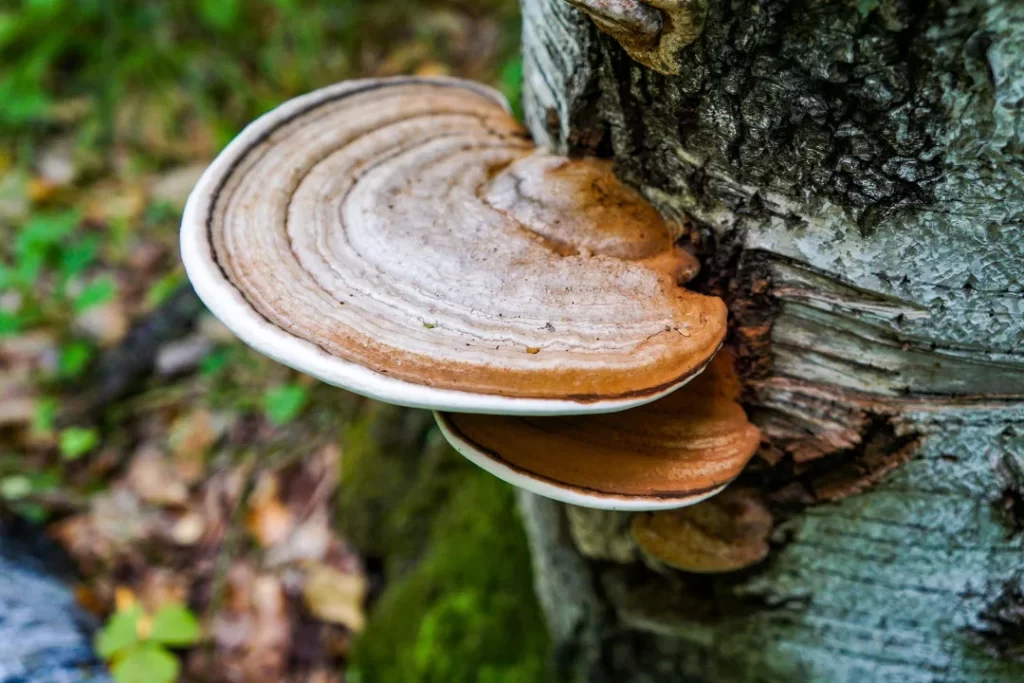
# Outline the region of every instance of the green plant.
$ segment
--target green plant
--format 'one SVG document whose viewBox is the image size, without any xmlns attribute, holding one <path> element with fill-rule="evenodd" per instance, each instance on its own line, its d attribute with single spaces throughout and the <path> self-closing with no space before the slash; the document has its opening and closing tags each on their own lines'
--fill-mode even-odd
<svg viewBox="0 0 1024 683">
<path fill-rule="evenodd" d="M 201 631 L 198 621 L 186 606 L 179 604 L 167 604 L 151 615 L 136 603 L 115 612 L 97 636 L 95 644 L 98 654 L 106 660 L 116 683 L 170 683 L 177 680 L 180 670 L 180 662 L 170 649 L 192 646 L 200 640 Z"/>
<path fill-rule="evenodd" d="M 34 523 L 41 523 L 47 520 L 50 513 L 45 507 L 31 500 L 32 495 L 44 495 L 57 490 L 61 487 L 62 482 L 58 471 L 26 472 L 17 471 L 17 473 L 5 474 L 7 467 L 0 467 L 0 498 L 7 507 L 21 517 Z"/>
<path fill-rule="evenodd" d="M 94 307 L 108 302 L 116 296 L 117 286 L 110 276 L 87 278 L 87 271 L 95 264 L 100 242 L 98 236 L 85 234 L 80 230 L 81 216 L 77 210 L 38 212 L 30 216 L 17 231 L 0 264 L 0 289 L 17 295 L 9 306 L 0 312 L 0 336 L 14 334 L 44 321 L 68 321 Z M 74 377 L 83 369 L 91 354 L 88 348 L 82 349 L 82 342 L 73 342 L 61 352 L 60 377 Z"/>
<path fill-rule="evenodd" d="M 308 391 L 300 385 L 294 383 L 271 388 L 264 394 L 263 405 L 266 416 L 271 423 L 278 426 L 289 423 L 302 411 L 308 400 Z"/>
<path fill-rule="evenodd" d="M 71 427 L 61 431 L 59 439 L 59 446 L 62 457 L 66 460 L 77 460 L 92 450 L 99 444 L 100 438 L 98 431 L 93 428 Z"/>
<path fill-rule="evenodd" d="M 523 116 L 521 97 L 523 74 L 522 55 L 517 53 L 503 63 L 498 78 L 497 87 L 508 100 L 516 117 L 521 120 Z"/>
</svg>

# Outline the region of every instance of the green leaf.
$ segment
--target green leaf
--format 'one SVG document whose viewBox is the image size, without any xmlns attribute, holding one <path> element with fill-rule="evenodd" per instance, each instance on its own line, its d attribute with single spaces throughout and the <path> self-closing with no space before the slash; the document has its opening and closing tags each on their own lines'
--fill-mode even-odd
<svg viewBox="0 0 1024 683">
<path fill-rule="evenodd" d="M 100 440 L 99 432 L 94 428 L 71 427 L 61 431 L 59 441 L 59 446 L 62 457 L 66 460 L 76 460 L 92 450 L 99 444 Z"/>
<path fill-rule="evenodd" d="M 24 4 L 25 8 L 25 12 L 29 15 L 36 15 L 36 17 L 49 19 L 55 17 L 62 8 L 64 4 L 64 0 L 27 0 Z"/>
<path fill-rule="evenodd" d="M 32 503 L 18 503 L 12 507 L 16 513 L 21 517 L 32 524 L 40 525 L 48 521 L 50 514 L 49 510 L 40 504 Z"/>
<path fill-rule="evenodd" d="M 873 11 L 880 7 L 880 3 L 879 0 L 857 0 L 857 9 L 862 18 L 866 17 Z"/>
<path fill-rule="evenodd" d="M 521 95 L 523 76 L 523 63 L 521 55 L 517 55 L 504 63 L 501 69 L 498 80 L 498 88 L 510 103 L 514 114 L 521 120 L 522 116 Z"/>
<path fill-rule="evenodd" d="M 16 270 L 10 266 L 2 263 L 0 263 L 0 291 L 6 290 L 20 285 L 19 276 Z"/>
<path fill-rule="evenodd" d="M 199 368 L 202 375 L 207 378 L 211 378 L 220 373 L 227 365 L 231 357 L 230 349 L 226 348 L 215 349 L 209 353 L 200 361 Z"/>
<path fill-rule="evenodd" d="M 12 336 L 20 332 L 23 326 L 20 317 L 7 311 L 0 310 L 0 337 Z"/>
<path fill-rule="evenodd" d="M 145 297 L 145 305 L 148 310 L 156 307 L 168 299 L 184 281 L 183 274 L 178 272 L 172 272 L 158 279 L 148 290 Z"/>
<path fill-rule="evenodd" d="M 138 632 L 138 623 L 143 614 L 142 608 L 136 605 L 128 609 L 114 613 L 103 628 L 97 634 L 95 640 L 95 647 L 98 654 L 105 659 L 109 660 L 135 646 L 139 643 Z"/>
<path fill-rule="evenodd" d="M 116 292 L 116 286 L 112 278 L 108 277 L 103 277 L 89 283 L 75 298 L 73 307 L 76 313 L 81 313 L 95 306 L 101 305 L 112 300 Z"/>
<path fill-rule="evenodd" d="M 79 241 L 62 250 L 60 256 L 60 267 L 61 273 L 66 279 L 80 274 L 94 262 L 100 242 L 97 238 L 87 238 Z"/>
<path fill-rule="evenodd" d="M 153 618 L 152 629 L 149 637 L 151 641 L 158 642 L 168 646 L 179 647 L 193 645 L 199 640 L 201 633 L 201 628 L 196 618 L 186 606 L 179 604 L 169 604 L 161 608 Z"/>
<path fill-rule="evenodd" d="M 212 28 L 222 30 L 231 29 L 239 20 L 241 5 L 240 0 L 199 0 L 199 12 L 203 23 Z"/>
<path fill-rule="evenodd" d="M 17 500 L 26 496 L 31 493 L 33 488 L 31 479 L 24 475 L 13 475 L 0 479 L 0 496 L 9 501 Z"/>
<path fill-rule="evenodd" d="M 27 83 L 23 79 L 9 78 L 0 80 L 0 101 L 5 101 L 5 106 L 0 108 L 0 123 L 16 125 L 22 125 L 30 121 L 44 119 L 51 105 L 51 100 L 39 86 Z"/>
<path fill-rule="evenodd" d="M 50 247 L 56 246 L 73 231 L 80 221 L 80 214 L 76 211 L 66 211 L 54 213 L 42 213 L 34 215 L 17 234 L 15 241 L 15 254 L 20 257 L 33 252 Z"/>
<path fill-rule="evenodd" d="M 38 400 L 36 406 L 32 426 L 33 430 L 46 435 L 54 431 L 58 409 L 58 402 L 55 398 L 49 397 Z"/>
<path fill-rule="evenodd" d="M 263 398 L 263 407 L 268 418 L 272 424 L 280 426 L 293 420 L 302 410 L 308 399 L 308 392 L 302 387 L 296 384 L 290 384 L 273 388 L 267 391 Z"/>
<path fill-rule="evenodd" d="M 67 343 L 61 347 L 58 363 L 58 373 L 61 378 L 72 379 L 80 376 L 87 366 L 92 357 L 93 352 L 91 346 L 84 342 L 78 341 Z"/>
<path fill-rule="evenodd" d="M 45 248 L 36 248 L 18 256 L 14 271 L 11 277 L 22 287 L 31 287 L 39 277 L 46 260 L 47 252 Z"/>
<path fill-rule="evenodd" d="M 163 647 L 155 644 L 145 644 L 130 651 L 113 665 L 111 672 L 116 683 L 172 683 L 177 680 L 180 669 L 180 665 L 177 659 Z"/>
</svg>

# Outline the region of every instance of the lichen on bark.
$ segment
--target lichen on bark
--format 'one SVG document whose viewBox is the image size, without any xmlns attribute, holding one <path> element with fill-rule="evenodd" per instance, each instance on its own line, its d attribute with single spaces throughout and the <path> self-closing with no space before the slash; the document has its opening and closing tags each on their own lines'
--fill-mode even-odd
<svg viewBox="0 0 1024 683">
<path fill-rule="evenodd" d="M 1019 568 L 1023 550 L 1018 520 L 1019 470 L 1006 464 L 1024 462 L 1024 173 L 1024 5 L 1007 0 L 836 2 L 817 0 L 712 1 L 700 39 L 679 52 L 680 74 L 672 77 L 644 68 L 563 0 L 524 0 L 525 115 L 534 137 L 564 152 L 615 157 L 616 169 L 677 223 L 680 238 L 695 243 L 706 265 L 696 285 L 726 298 L 746 389 L 746 407 L 766 435 L 766 448 L 741 481 L 762 488 L 779 520 L 768 561 L 754 569 L 721 578 L 654 577 L 642 568 L 584 560 L 560 582 L 590 585 L 581 613 L 608 615 L 578 625 L 591 644 L 584 679 L 646 676 L 646 680 L 676 680 L 683 674 L 711 680 L 1013 680 L 1020 677 Z M 557 556 L 582 558 L 566 535 L 543 535 L 544 524 L 528 524 L 541 567 Z"/>
</svg>

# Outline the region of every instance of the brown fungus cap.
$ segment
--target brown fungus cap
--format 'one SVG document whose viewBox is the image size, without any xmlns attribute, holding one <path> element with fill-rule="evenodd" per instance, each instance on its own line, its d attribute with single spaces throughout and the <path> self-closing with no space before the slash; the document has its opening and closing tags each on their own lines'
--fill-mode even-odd
<svg viewBox="0 0 1024 683">
<path fill-rule="evenodd" d="M 769 552 L 768 540 L 773 524 L 771 513 L 760 499 L 758 492 L 748 489 L 731 489 L 713 498 L 685 509 L 635 514 L 631 523 L 631 534 L 645 556 L 657 562 L 685 571 L 696 573 L 722 573 L 740 570 L 761 562 Z"/>
<path fill-rule="evenodd" d="M 721 300 L 690 292 L 678 284 L 692 274 L 693 258 L 675 248 L 665 222 L 639 194 L 616 180 L 607 161 L 565 159 L 535 148 L 498 95 L 478 85 L 451 79 L 396 78 L 343 83 L 289 102 L 252 124 L 216 159 L 191 196 L 182 227 L 182 250 L 188 273 L 204 302 L 239 336 L 262 353 L 326 381 L 392 403 L 469 412 L 560 414 L 619 410 L 650 401 L 685 383 L 713 356 L 725 335 L 726 311 Z"/>
<path fill-rule="evenodd" d="M 703 374 L 686 387 L 652 403 L 623 412 L 593 416 L 528 417 L 435 413 L 443 432 L 459 452 L 502 479 L 528 490 L 576 505 L 609 509 L 646 510 L 689 506 L 719 492 L 740 473 L 760 444 L 760 431 L 750 423 L 737 401 L 739 389 L 728 353 L 720 353 Z"/>
</svg>

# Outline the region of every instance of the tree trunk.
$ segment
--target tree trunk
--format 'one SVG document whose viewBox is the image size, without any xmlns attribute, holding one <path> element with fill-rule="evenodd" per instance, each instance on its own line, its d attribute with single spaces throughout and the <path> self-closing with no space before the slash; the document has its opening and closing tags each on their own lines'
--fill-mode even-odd
<svg viewBox="0 0 1024 683">
<path fill-rule="evenodd" d="M 617 171 L 679 225 L 680 239 L 696 248 L 705 266 L 694 287 L 726 298 L 748 413 L 764 432 L 764 446 L 740 481 L 759 490 L 776 516 L 770 556 L 756 568 L 716 577 L 650 569 L 635 559 L 622 513 L 585 513 L 526 494 L 520 500 L 534 556 L 538 591 L 558 648 L 556 660 L 565 677 L 589 681 L 1018 681 L 1024 678 L 1024 286 L 1024 4 L 1016 0 L 713 0 L 687 5 L 699 33 L 689 46 L 660 39 L 679 24 L 679 0 L 574 0 L 576 5 L 614 7 L 628 20 L 603 27 L 564 0 L 524 0 L 525 113 L 535 138 L 564 152 L 615 157 Z"/>
</svg>

